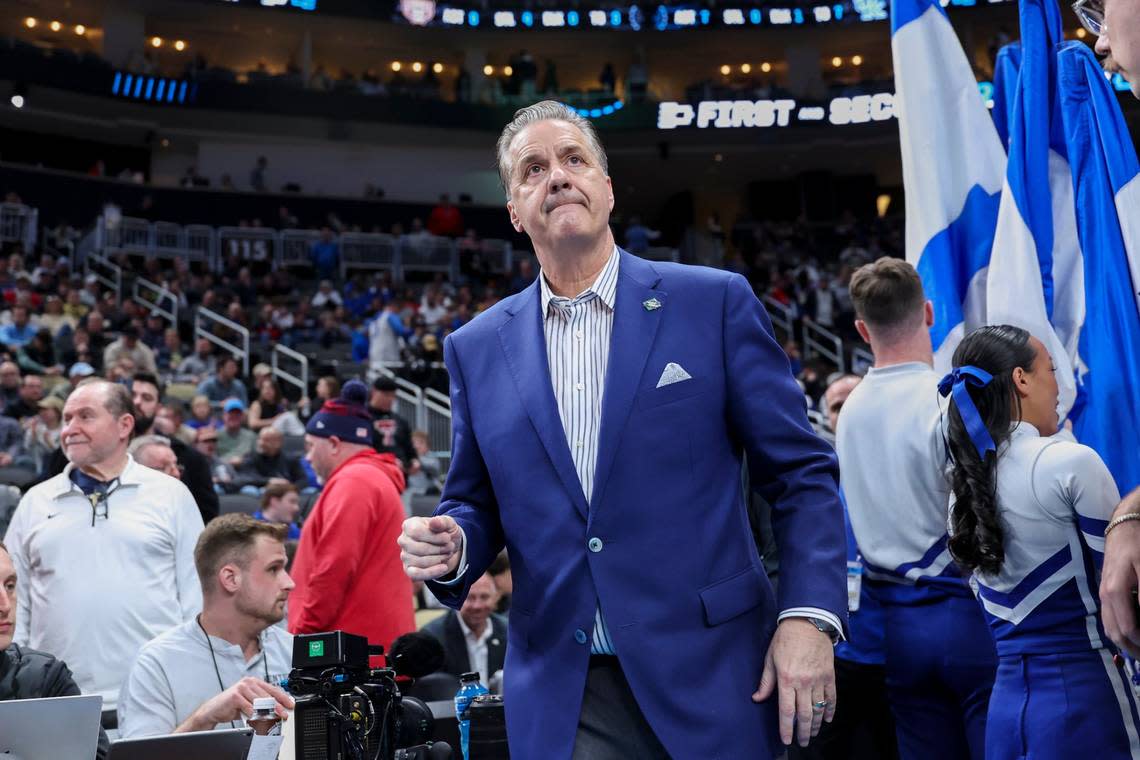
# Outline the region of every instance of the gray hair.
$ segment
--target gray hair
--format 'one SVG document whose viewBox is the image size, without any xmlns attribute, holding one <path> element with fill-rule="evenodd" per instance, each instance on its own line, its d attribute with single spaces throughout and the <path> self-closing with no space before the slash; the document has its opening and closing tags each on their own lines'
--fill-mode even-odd
<svg viewBox="0 0 1140 760">
<path fill-rule="evenodd" d="M 591 150 L 595 155 L 603 172 L 608 175 L 608 159 L 594 125 L 576 111 L 562 103 L 551 100 L 545 100 L 518 110 L 512 119 L 504 128 L 497 142 L 497 157 L 500 180 L 508 201 L 511 197 L 510 178 L 513 170 L 508 153 L 513 139 L 524 129 L 532 124 L 542 121 L 555 120 L 567 122 L 581 130 Z"/>
<path fill-rule="evenodd" d="M 128 448 L 128 453 L 137 460 L 143 450 L 153 446 L 162 446 L 168 448 L 172 447 L 169 439 L 165 437 L 156 435 L 144 435 L 136 438 L 131 442 Z"/>
<path fill-rule="evenodd" d="M 131 393 L 123 384 L 110 381 L 100 377 L 90 376 L 78 383 L 76 388 L 98 385 L 104 390 L 104 408 L 116 419 L 127 413 L 137 420 L 137 413 L 134 407 Z"/>
</svg>

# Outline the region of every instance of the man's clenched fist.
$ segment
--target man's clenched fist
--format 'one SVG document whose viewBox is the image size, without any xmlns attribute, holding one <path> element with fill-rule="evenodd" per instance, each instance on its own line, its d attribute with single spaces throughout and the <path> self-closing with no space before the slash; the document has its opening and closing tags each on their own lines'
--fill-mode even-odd
<svg viewBox="0 0 1140 760">
<path fill-rule="evenodd" d="M 455 572 L 461 556 L 463 534 L 455 520 L 446 516 L 436 516 L 431 518 L 413 517 L 405 520 L 398 543 L 401 548 L 401 558 L 408 576 L 414 581 L 433 580 Z"/>
</svg>

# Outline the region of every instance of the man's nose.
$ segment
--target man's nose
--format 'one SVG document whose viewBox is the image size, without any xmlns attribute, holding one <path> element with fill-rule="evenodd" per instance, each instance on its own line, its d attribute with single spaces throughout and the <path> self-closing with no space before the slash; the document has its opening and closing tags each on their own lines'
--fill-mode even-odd
<svg viewBox="0 0 1140 760">
<path fill-rule="evenodd" d="M 1110 55 L 1111 51 L 1107 34 L 1102 34 L 1098 36 L 1094 47 L 1095 52 L 1099 55 L 1104 56 Z"/>
<path fill-rule="evenodd" d="M 569 187 L 568 175 L 560 165 L 555 165 L 550 173 L 549 178 L 551 190 L 555 191 Z"/>
</svg>

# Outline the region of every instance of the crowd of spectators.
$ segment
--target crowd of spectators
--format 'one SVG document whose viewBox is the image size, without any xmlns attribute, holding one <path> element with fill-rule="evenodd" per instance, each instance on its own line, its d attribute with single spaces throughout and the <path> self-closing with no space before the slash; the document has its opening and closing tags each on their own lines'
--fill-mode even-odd
<svg viewBox="0 0 1140 760">
<path fill-rule="evenodd" d="M 276 269 L 253 247 L 225 251 L 219 272 L 193 271 L 184 260 L 117 258 L 128 277 L 142 276 L 171 291 L 182 318 L 176 323 L 130 298 L 117 301 L 98 278 L 73 273 L 69 256 L 11 248 L 0 261 L 0 480 L 26 487 L 63 473 L 67 460 L 60 448 L 64 405 L 101 378 L 119 391 L 98 391 L 109 431 L 121 396 L 132 400 L 132 430 L 115 434 L 131 465 L 182 481 L 179 546 L 177 590 L 130 602 L 170 612 L 161 624 L 137 632 L 112 665 L 103 665 L 39 632 L 29 640 L 65 658 L 77 675 L 77 688 L 102 693 L 112 707 L 117 697 L 124 735 L 202 728 L 230 719 L 243 693 L 260 688 L 261 673 L 240 668 L 257 639 L 217 638 L 218 618 L 233 614 L 222 600 L 243 591 L 227 586 L 227 571 L 207 556 L 195 556 L 208 615 L 193 617 L 198 591 L 188 583 L 189 539 L 227 512 L 242 511 L 279 532 L 263 535 L 230 519 L 197 543 L 248 541 L 272 568 L 285 567 L 310 535 L 302 575 L 322 572 L 331 551 L 313 505 L 332 493 L 327 463 L 306 450 L 306 425 L 325 408 L 372 422 L 357 451 L 384 457 L 386 471 L 409 513 L 417 496 L 439 494 L 447 467 L 397 400 L 398 378 L 446 393 L 449 383 L 442 362 L 443 339 L 499 300 L 530 285 L 538 275 L 533 259 L 522 257 L 508 274 L 491 273 L 475 232 L 464 228 L 461 211 L 445 195 L 424 224 L 412 221 L 410 234 L 457 236 L 462 264 L 457 280 L 438 275 L 421 282 L 396 282 L 389 272 L 341 274 L 337 235 L 323 234 L 313 246 L 311 268 Z M 850 271 L 862 262 L 899 251 L 901 229 L 889 219 L 868 223 L 846 218 L 831 226 L 753 221 L 744 215 L 722 234 L 714 264 L 742 273 L 760 294 L 786 306 L 797 325 L 809 320 L 842 335 L 851 315 Z M 426 630 L 443 644 L 451 671 L 477 669 L 484 679 L 498 679 L 505 649 L 504 621 L 491 611 L 507 609 L 509 565 L 492 572 L 484 593 Z M 138 694 L 150 694 L 152 661 L 169 646 L 188 647 L 198 625 L 205 625 L 214 644 L 238 665 L 226 671 L 226 688 L 213 698 L 213 683 L 173 689 L 178 705 L 151 726 L 139 716 Z M 311 387 L 297 388 L 267 363 L 274 344 L 291 346 L 310 358 Z M 806 392 L 815 401 L 832 367 L 802 359 L 793 335 L 784 346 Z M 250 331 L 251 356 L 238 358 L 224 347 L 241 342 L 225 322 L 196 333 L 191 316 L 199 305 Z M 645 253 L 658 235 L 634 216 L 617 236 L 633 251 Z M 24 583 L 44 584 L 24 559 L 32 526 L 16 523 L 14 563 Z M 281 620 L 293 581 L 277 568 L 272 613 L 263 620 Z M 358 405 L 346 407 L 344 383 L 357 376 L 370 381 Z M 0 504 L 0 535 L 19 511 Z M 402 609 L 412 604 L 406 588 L 391 601 Z M 151 483 L 134 469 L 120 475 L 129 482 Z M 433 606 L 423 589 L 415 588 L 421 606 Z M 120 695 L 117 686 L 129 671 L 130 688 Z M 282 208 L 280 222 L 290 224 L 289 210 Z M 184 513 L 191 501 L 198 514 Z"/>
</svg>

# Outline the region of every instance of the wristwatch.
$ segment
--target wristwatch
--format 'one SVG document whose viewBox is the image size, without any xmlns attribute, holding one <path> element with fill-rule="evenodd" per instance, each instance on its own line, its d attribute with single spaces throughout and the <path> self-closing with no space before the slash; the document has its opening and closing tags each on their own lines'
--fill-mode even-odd
<svg viewBox="0 0 1140 760">
<path fill-rule="evenodd" d="M 821 632 L 827 635 L 830 639 L 833 645 L 839 642 L 840 636 L 840 631 L 831 623 L 821 618 L 815 617 L 809 617 L 805 618 L 810 622 Z"/>
</svg>

